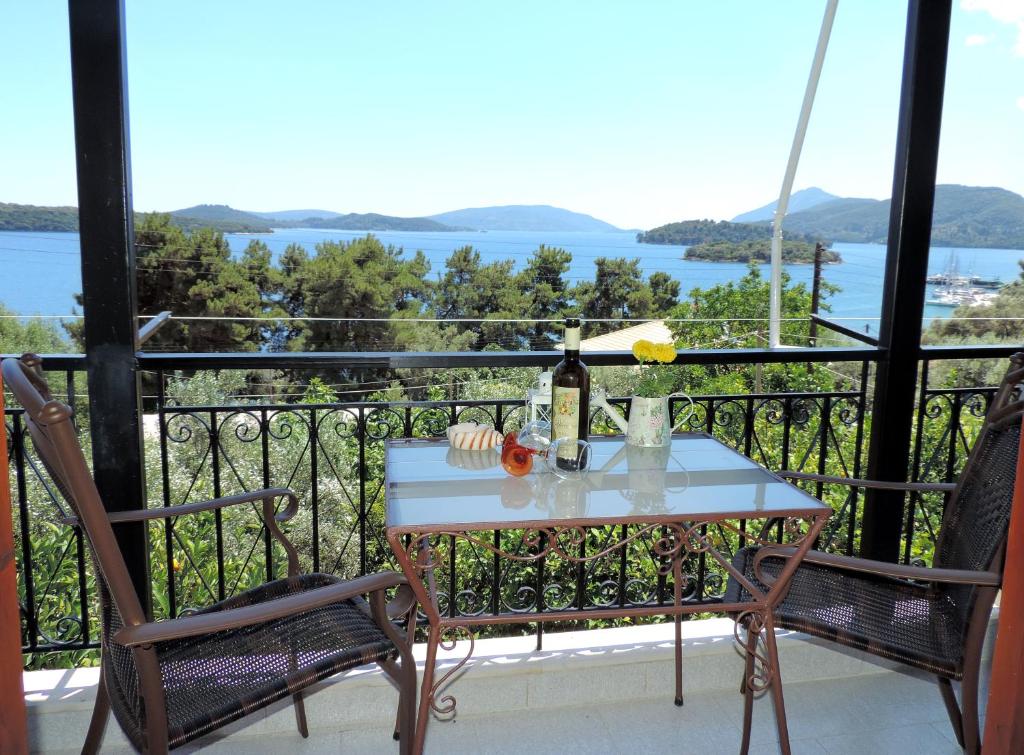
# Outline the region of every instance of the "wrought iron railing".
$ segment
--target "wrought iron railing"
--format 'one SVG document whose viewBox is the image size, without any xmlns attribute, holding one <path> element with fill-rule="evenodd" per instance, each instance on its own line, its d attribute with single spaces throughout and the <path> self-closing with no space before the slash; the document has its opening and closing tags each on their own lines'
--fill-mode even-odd
<svg viewBox="0 0 1024 755">
<path fill-rule="evenodd" d="M 525 415 L 521 399 L 194 406 L 172 406 L 161 391 L 144 424 L 150 505 L 171 505 L 270 486 L 294 487 L 302 500 L 301 511 L 287 530 L 300 549 L 303 568 L 351 576 L 395 565 L 384 537 L 383 447 L 386 439 L 438 435 L 455 420 L 485 421 L 504 431 L 522 425 Z M 14 407 L 7 416 L 12 485 L 15 494 L 24 651 L 80 651 L 97 645 L 93 582 L 80 531 L 50 519 L 48 508 L 57 498 L 31 448 L 20 411 Z M 868 421 L 868 362 L 863 362 L 858 390 L 821 392 L 694 396 L 697 409 L 689 420 L 691 429 L 706 431 L 768 467 L 863 476 Z M 639 538 L 628 548 L 581 566 L 550 561 L 528 566 L 512 564 L 466 544 L 449 551 L 451 562 L 438 570 L 446 609 L 452 616 L 504 611 L 522 612 L 525 625 L 531 612 L 570 604 L 585 609 L 624 604 L 656 604 L 671 600 L 672 589 L 657 569 L 649 539 Z M 159 617 L 175 616 L 281 574 L 283 561 L 254 511 L 224 511 L 150 526 L 150 547 L 154 613 Z M 927 387 L 928 366 L 925 362 L 913 457 L 913 479 L 954 480 L 993 393 L 993 388 L 945 389 Z M 858 547 L 861 493 L 836 486 L 810 486 L 837 510 L 822 538 L 821 547 L 852 554 Z M 906 513 L 903 559 L 926 559 L 941 517 L 942 499 L 914 496 Z M 713 606 L 724 586 L 721 570 L 697 554 L 685 566 L 684 600 Z M 54 387 L 79 405 L 74 371 L 66 368 Z M 593 433 L 613 430 L 601 416 L 593 416 Z M 494 544 L 510 548 L 501 533 Z M 79 407 L 81 424 L 85 426 L 84 405 Z M 637 503 L 657 507 L 657 499 Z"/>
</svg>

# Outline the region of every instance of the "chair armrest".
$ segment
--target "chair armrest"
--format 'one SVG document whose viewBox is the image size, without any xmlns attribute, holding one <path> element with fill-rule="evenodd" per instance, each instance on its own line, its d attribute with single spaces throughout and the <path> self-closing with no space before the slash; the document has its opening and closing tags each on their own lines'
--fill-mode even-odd
<svg viewBox="0 0 1024 755">
<path fill-rule="evenodd" d="M 418 602 L 415 593 L 409 584 L 401 584 L 393 599 L 386 604 L 386 614 L 389 619 L 395 619 L 404 616 L 409 615 Z M 410 616 L 410 621 L 415 621 L 415 616 Z"/>
<path fill-rule="evenodd" d="M 286 552 L 288 563 L 288 576 L 296 576 L 300 570 L 297 550 L 280 529 L 278 523 L 290 520 L 298 511 L 298 496 L 292 491 L 285 488 L 272 488 L 213 499 L 208 501 L 131 511 L 108 513 L 108 520 L 113 524 L 156 520 L 219 509 L 234 505 L 262 501 L 264 525 L 272 537 L 279 542 Z M 282 496 L 288 499 L 288 505 L 284 510 L 274 513 L 274 501 Z"/>
<path fill-rule="evenodd" d="M 137 510 L 113 512 L 108 514 L 109 521 L 114 524 L 155 520 L 214 510 L 244 503 L 271 500 L 283 497 L 288 498 L 288 506 L 272 518 L 279 522 L 286 522 L 298 512 L 298 498 L 294 492 L 285 488 L 273 488 L 227 496 L 200 502 Z"/>
<path fill-rule="evenodd" d="M 128 647 L 144 646 L 159 642 L 207 634 L 219 631 L 249 626 L 325 606 L 368 593 L 378 592 L 408 583 L 403 575 L 393 572 L 381 572 L 261 603 L 242 607 L 125 627 L 113 635 L 113 641 Z"/>
<path fill-rule="evenodd" d="M 1001 583 L 1001 575 L 995 572 L 911 566 L 827 553 L 813 550 L 807 553 L 801 563 L 818 565 L 879 576 L 921 581 L 998 587 Z M 796 549 L 791 546 L 766 546 L 759 549 L 754 559 L 755 576 L 761 579 L 760 569 L 761 561 L 766 558 L 776 557 L 787 558 L 792 556 Z"/>
<path fill-rule="evenodd" d="M 844 477 L 784 470 L 776 474 L 785 479 L 811 481 L 829 484 L 843 484 L 855 487 L 889 490 L 911 491 L 918 492 L 947 492 L 955 489 L 957 483 L 932 483 L 883 481 Z"/>
</svg>

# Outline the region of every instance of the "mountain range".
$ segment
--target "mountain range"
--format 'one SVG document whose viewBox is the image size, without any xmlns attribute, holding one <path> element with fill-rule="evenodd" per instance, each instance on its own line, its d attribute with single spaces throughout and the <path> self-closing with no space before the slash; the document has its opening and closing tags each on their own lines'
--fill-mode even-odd
<svg viewBox="0 0 1024 755">
<path fill-rule="evenodd" d="M 842 198 L 831 194 L 817 187 L 811 187 L 793 193 L 790 197 L 787 210 L 787 214 L 797 213 L 823 203 Z M 730 221 L 734 223 L 750 223 L 773 219 L 778 202 L 777 200 L 756 209 L 738 215 Z"/>
<path fill-rule="evenodd" d="M 1024 249 L 1024 197 L 1002 188 L 948 184 L 936 186 L 931 243 L 935 247 Z M 817 188 L 794 193 L 790 206 L 805 208 L 787 213 L 784 224 L 785 236 L 790 239 L 883 244 L 887 242 L 890 207 L 890 200 L 837 197 Z M 775 202 L 735 217 L 732 222 L 691 220 L 667 224 L 638 235 L 638 240 L 645 243 L 686 245 L 724 241 L 737 242 L 769 236 Z"/>
<path fill-rule="evenodd" d="M 588 215 L 546 205 L 517 205 L 463 209 L 426 217 L 399 217 L 373 213 L 341 213 L 318 209 L 285 210 L 264 212 L 246 211 L 219 204 L 202 204 L 170 211 L 171 221 L 187 230 L 208 226 L 226 233 L 270 233 L 275 228 L 315 228 L 339 230 L 436 232 L 467 231 L 580 231 L 603 232 L 621 230 L 612 225 Z M 0 203 L 0 230 L 43 231 L 78 231 L 77 209 L 73 207 L 49 207 Z"/>
<path fill-rule="evenodd" d="M 357 213 L 343 214 L 320 210 L 294 210 L 258 213 L 238 210 L 225 205 L 199 205 L 174 211 L 170 214 L 177 224 L 189 227 L 196 220 L 226 232 L 225 225 L 235 226 L 240 224 L 247 227 L 235 232 L 272 232 L 273 228 L 287 228 L 291 227 L 370 231 L 455 231 L 468 229 L 443 224 L 428 218 L 404 218 L 371 213 L 361 214 Z"/>
<path fill-rule="evenodd" d="M 226 233 L 271 233 L 273 228 L 298 227 L 366 231 L 544 231 L 559 232 L 620 230 L 610 224 L 584 214 L 545 205 L 516 205 L 463 209 L 420 218 L 406 218 L 370 213 L 338 213 L 319 209 L 248 212 L 221 205 L 199 205 L 170 212 L 174 222 L 185 228 L 212 227 Z M 932 239 L 933 246 L 1024 249 L 1024 197 L 998 187 L 973 187 L 951 184 L 936 186 Z M 790 239 L 877 243 L 886 243 L 890 205 L 889 200 L 838 197 L 814 186 L 793 194 L 785 223 L 786 236 Z M 639 235 L 647 243 L 684 244 L 724 241 L 741 242 L 766 235 L 776 204 L 772 203 L 736 216 L 732 222 L 695 220 L 669 224 Z M 69 206 L 53 207 L 0 203 L 0 231 L 78 231 L 77 209 Z"/>
<path fill-rule="evenodd" d="M 438 232 L 449 231 L 619 231 L 616 227 L 588 215 L 546 205 L 514 205 L 463 209 L 425 217 L 407 218 L 371 213 L 357 213 L 343 214 L 325 210 L 289 210 L 265 212 L 248 212 L 221 205 L 199 205 L 170 212 L 183 226 L 198 220 L 208 223 L 246 224 L 251 231 L 269 231 L 271 227 L 295 227 L 343 230 Z"/>
<path fill-rule="evenodd" d="M 613 232 L 622 230 L 592 216 L 547 205 L 509 205 L 488 207 L 463 209 L 429 216 L 432 220 L 447 224 L 467 227 L 476 230 L 512 231 Z"/>
<path fill-rule="evenodd" d="M 952 184 L 936 186 L 932 226 L 931 245 L 937 247 L 997 248 L 1024 249 L 1024 197 L 1004 189 L 995 187 L 974 187 Z M 839 198 L 817 204 L 806 210 L 787 214 L 784 226 L 787 233 L 799 234 L 833 241 L 867 243 L 887 243 L 890 201 L 858 198 Z"/>
</svg>

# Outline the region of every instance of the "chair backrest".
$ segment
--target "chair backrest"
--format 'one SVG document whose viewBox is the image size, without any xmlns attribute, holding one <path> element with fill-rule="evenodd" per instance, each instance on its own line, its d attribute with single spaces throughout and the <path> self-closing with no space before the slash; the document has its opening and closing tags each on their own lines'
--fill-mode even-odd
<svg viewBox="0 0 1024 755">
<path fill-rule="evenodd" d="M 934 565 L 943 568 L 1002 571 L 1002 557 L 1007 537 L 1013 498 L 1024 405 L 1020 384 L 1024 379 L 1024 354 L 1015 354 L 1007 373 L 996 392 L 982 428 L 946 508 L 937 541 Z M 947 589 L 964 619 L 969 613 L 975 591 L 969 586 L 954 586 Z"/>
<path fill-rule="evenodd" d="M 72 422 L 73 412 L 68 405 L 53 399 L 42 373 L 40 356 L 27 354 L 19 359 L 8 358 L 2 362 L 4 382 L 25 410 L 25 421 L 37 453 L 54 483 L 74 512 L 87 538 L 96 568 L 103 604 L 112 601 L 112 606 L 103 606 L 105 634 L 110 628 L 108 618 L 125 625 L 137 625 L 146 620 L 122 555 L 85 458 Z M 116 609 L 117 617 L 108 617 L 108 608 Z"/>
</svg>

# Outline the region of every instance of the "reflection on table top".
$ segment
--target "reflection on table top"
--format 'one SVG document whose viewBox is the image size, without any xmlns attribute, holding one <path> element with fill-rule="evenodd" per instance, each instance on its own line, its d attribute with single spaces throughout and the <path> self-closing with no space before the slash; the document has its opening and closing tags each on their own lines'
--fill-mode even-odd
<svg viewBox="0 0 1024 755">
<path fill-rule="evenodd" d="M 498 450 L 458 451 L 442 440 L 389 440 L 386 451 L 387 501 L 387 526 L 410 531 L 451 528 L 479 530 L 527 526 L 552 526 L 569 523 L 598 525 L 616 522 L 694 521 L 710 518 L 760 518 L 781 515 L 821 515 L 828 507 L 710 436 L 694 433 L 675 435 L 671 447 L 642 449 L 625 444 L 621 437 L 592 438 L 593 456 L 590 471 L 582 480 L 561 480 L 537 462 L 529 475 L 516 479 L 502 469 Z"/>
</svg>

